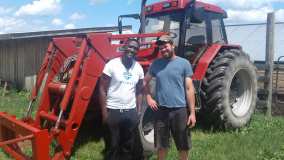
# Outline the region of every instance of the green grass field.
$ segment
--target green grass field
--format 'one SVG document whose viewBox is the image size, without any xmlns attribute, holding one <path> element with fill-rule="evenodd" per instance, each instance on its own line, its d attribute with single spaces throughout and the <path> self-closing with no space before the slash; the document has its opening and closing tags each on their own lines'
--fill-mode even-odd
<svg viewBox="0 0 284 160">
<path fill-rule="evenodd" d="M 223 132 L 224 131 L 215 132 L 203 129 L 197 126 L 197 128 L 192 131 L 193 148 L 190 153 L 191 157 L 191 160 L 284 160 L 284 117 L 274 117 L 270 119 L 261 114 L 255 114 L 249 126 L 239 130 Z M 75 147 L 76 148 L 71 160 L 99 160 L 103 158 L 102 152 L 104 148 L 103 140 L 90 137 L 88 137 L 83 144 L 76 144 Z M 19 92 L 11 91 L 4 97 L 0 97 L 0 110 L 1 112 L 5 111 L 14 114 L 21 117 L 28 103 L 27 98 L 28 94 L 24 92 Z M 173 144 L 168 156 L 168 160 L 173 160 L 178 159 L 175 147 Z M 8 156 L 3 153 L 0 148 L 0 160 L 9 160 Z M 156 159 L 155 154 L 148 159 L 152 160 Z M 2 93 L 1 88 L 0 93 Z"/>
</svg>

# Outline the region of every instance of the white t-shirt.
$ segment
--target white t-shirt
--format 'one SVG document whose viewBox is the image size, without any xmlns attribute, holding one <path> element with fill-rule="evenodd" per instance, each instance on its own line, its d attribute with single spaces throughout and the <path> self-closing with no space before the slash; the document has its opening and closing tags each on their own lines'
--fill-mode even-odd
<svg viewBox="0 0 284 160">
<path fill-rule="evenodd" d="M 106 104 L 107 108 L 114 109 L 132 109 L 136 107 L 136 85 L 138 81 L 144 78 L 144 74 L 143 70 L 141 66 L 138 62 L 134 61 L 134 62 L 130 69 L 126 69 L 122 63 L 121 59 L 120 57 L 111 60 L 106 64 L 104 68 L 103 73 L 111 77 L 111 80 L 109 88 L 107 94 L 107 100 Z"/>
</svg>

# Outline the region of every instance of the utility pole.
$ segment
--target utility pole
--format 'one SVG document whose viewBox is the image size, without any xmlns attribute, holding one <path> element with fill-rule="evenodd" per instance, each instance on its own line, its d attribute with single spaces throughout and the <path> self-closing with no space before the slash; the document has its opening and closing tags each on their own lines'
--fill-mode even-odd
<svg viewBox="0 0 284 160">
<path fill-rule="evenodd" d="M 274 44 L 275 26 L 275 14 L 273 11 L 272 13 L 268 13 L 267 18 L 267 23 L 266 42 L 266 60 L 265 58 L 266 63 L 265 74 L 265 78 L 264 89 L 266 90 L 268 94 L 266 106 L 267 107 L 267 111 L 266 113 L 267 117 L 271 117 L 272 108 L 272 104 L 273 80 L 274 61 Z"/>
<path fill-rule="evenodd" d="M 141 5 L 140 21 L 141 25 L 140 26 L 140 33 L 145 33 L 145 24 L 146 26 L 145 21 L 145 13 L 146 15 L 145 11 L 146 13 L 145 8 L 147 1 L 148 0 L 142 0 Z"/>
</svg>

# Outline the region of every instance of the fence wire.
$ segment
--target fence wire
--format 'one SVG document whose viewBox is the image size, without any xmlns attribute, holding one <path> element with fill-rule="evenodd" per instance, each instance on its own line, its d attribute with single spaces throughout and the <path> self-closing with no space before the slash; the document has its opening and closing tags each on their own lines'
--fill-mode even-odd
<svg viewBox="0 0 284 160">
<path fill-rule="evenodd" d="M 264 61 L 265 60 L 266 40 L 266 23 L 256 23 L 254 24 L 246 24 L 228 25 L 226 26 L 227 34 L 228 39 L 230 44 L 238 44 L 242 46 L 245 52 L 247 52 L 250 56 L 252 60 Z M 284 24 L 283 22 L 279 22 L 275 24 L 275 58 L 274 56 L 275 62 L 279 57 L 284 55 Z"/>
</svg>

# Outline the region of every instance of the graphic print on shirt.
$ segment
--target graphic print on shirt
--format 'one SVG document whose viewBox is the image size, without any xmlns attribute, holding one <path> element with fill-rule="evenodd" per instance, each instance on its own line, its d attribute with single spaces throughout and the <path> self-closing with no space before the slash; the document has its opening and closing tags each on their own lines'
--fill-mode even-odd
<svg viewBox="0 0 284 160">
<path fill-rule="evenodd" d="M 123 77 L 127 80 L 131 79 L 133 75 L 131 75 L 133 74 L 127 71 L 126 70 L 123 74 Z"/>
</svg>

